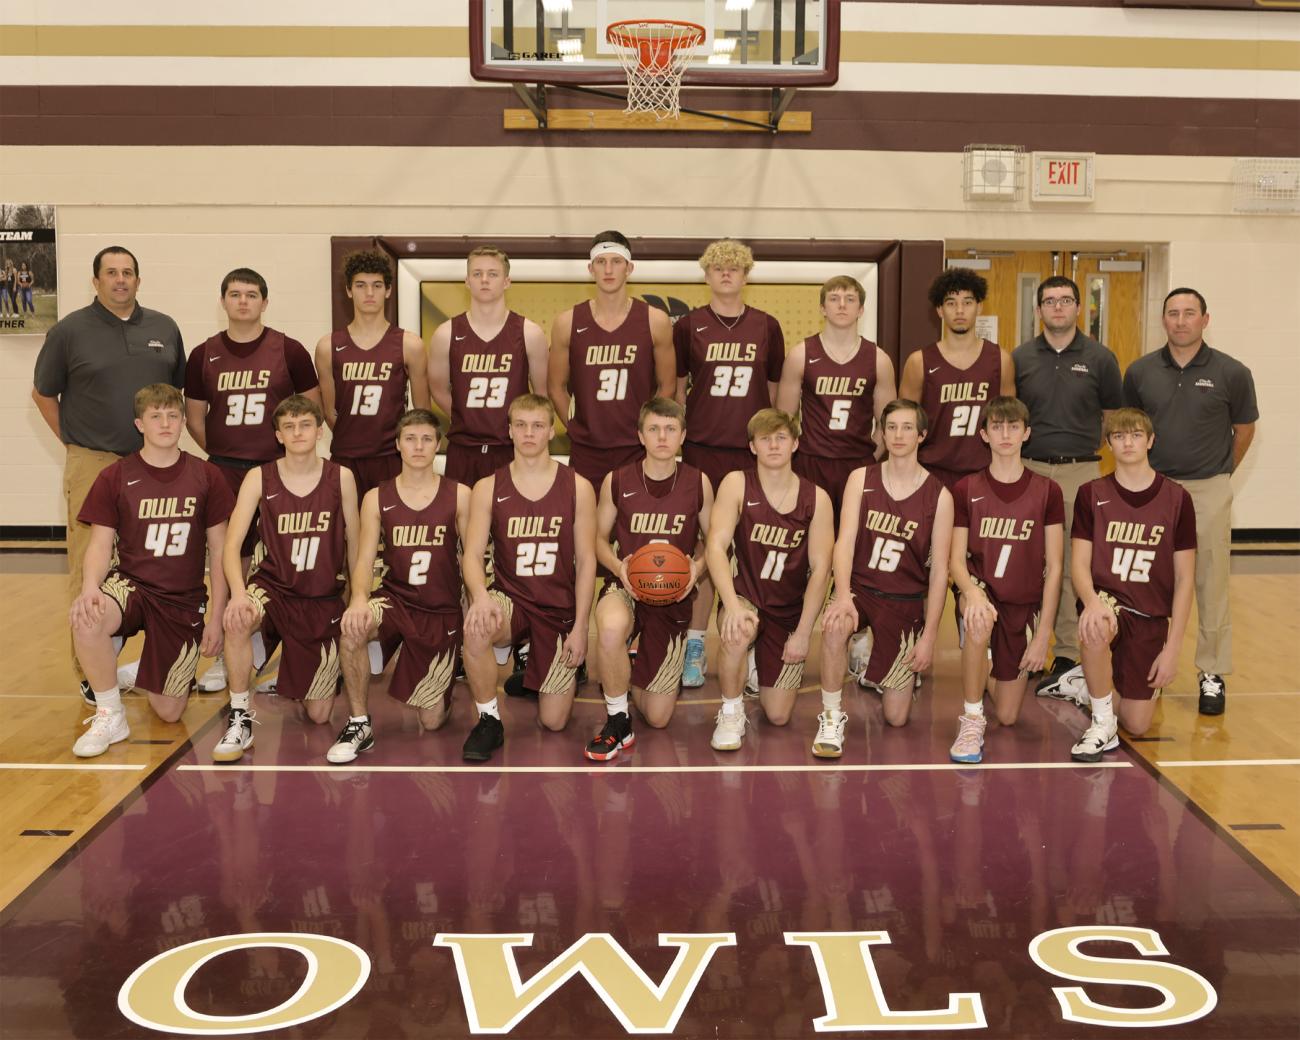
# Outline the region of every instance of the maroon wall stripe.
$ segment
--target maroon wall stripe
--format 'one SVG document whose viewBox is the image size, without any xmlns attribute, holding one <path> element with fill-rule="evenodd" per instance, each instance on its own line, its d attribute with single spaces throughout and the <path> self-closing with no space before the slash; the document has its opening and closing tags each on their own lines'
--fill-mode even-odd
<svg viewBox="0 0 1300 1040">
<path fill-rule="evenodd" d="M 505 131 L 501 111 L 521 105 L 506 87 L 111 87 L 9 87 L 0 92 L 0 142 L 10 145 L 232 146 L 236 145 L 518 147 L 541 144 L 568 147 L 702 147 L 956 152 L 972 141 L 1001 141 L 1039 150 L 1082 150 L 1107 154 L 1300 156 L 1300 104 L 1288 100 L 830 91 L 802 91 L 793 106 L 813 113 L 813 132 L 783 135 L 702 133 Z M 764 105 L 760 92 L 703 91 L 692 95 L 693 107 L 754 109 Z M 550 99 L 556 107 L 613 107 L 610 101 L 552 88 Z"/>
</svg>

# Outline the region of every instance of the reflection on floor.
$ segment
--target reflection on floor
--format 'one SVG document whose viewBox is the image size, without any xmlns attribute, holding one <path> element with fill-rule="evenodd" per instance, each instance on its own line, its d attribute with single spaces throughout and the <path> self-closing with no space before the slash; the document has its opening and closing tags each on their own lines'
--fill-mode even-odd
<svg viewBox="0 0 1300 1040">
<path fill-rule="evenodd" d="M 647 1024 L 680 1037 L 808 1037 L 822 1017 L 834 1029 L 967 1028 L 992 1037 L 1102 1036 L 1108 1029 L 1066 1021 L 1054 989 L 1076 984 L 1069 971 L 1121 984 L 1086 982 L 1071 1008 L 1149 1009 L 1146 1036 L 1262 1038 L 1299 1036 L 1300 902 L 1124 748 L 1099 767 L 1070 766 L 1067 749 L 1084 722 L 1075 707 L 1034 701 L 1014 729 L 990 727 L 984 768 L 949 765 L 950 720 L 934 720 L 923 694 L 912 726 L 886 731 L 875 698 L 853 695 L 846 757 L 828 765 L 809 756 L 817 697 L 804 695 L 790 727 L 773 728 L 752 702 L 746 747 L 731 756 L 709 750 L 713 705 L 685 704 L 666 732 L 639 728 L 635 748 L 604 768 L 582 760 L 581 747 L 600 722 L 600 706 L 582 703 L 565 734 L 541 733 L 528 702 L 507 701 L 507 745 L 487 767 L 466 767 L 458 754 L 473 712 L 462 692 L 447 730 L 425 735 L 387 697 L 375 697 L 377 747 L 351 769 L 323 763 L 334 729 L 308 726 L 293 703 L 259 696 L 256 747 L 235 767 L 209 764 L 217 725 L 0 916 L 0 990 L 6 1038 L 160 1036 L 191 1016 L 255 1015 L 286 1004 L 281 1022 L 304 1021 L 290 1036 L 399 1038 L 464 1036 L 472 1026 L 529 1037 L 616 1037 Z M 199 964 L 206 947 L 159 960 L 125 989 L 124 1016 L 118 1001 L 131 974 L 160 954 L 204 940 L 251 933 L 296 933 L 306 954 L 260 939 Z M 548 966 L 586 936 L 607 935 L 640 969 L 633 971 L 606 941 L 594 937 L 578 950 L 583 962 Z M 1083 965 L 1063 940 L 1083 937 L 1077 956 L 1106 959 Z M 193 968 L 189 979 L 178 1011 L 174 981 Z"/>
</svg>

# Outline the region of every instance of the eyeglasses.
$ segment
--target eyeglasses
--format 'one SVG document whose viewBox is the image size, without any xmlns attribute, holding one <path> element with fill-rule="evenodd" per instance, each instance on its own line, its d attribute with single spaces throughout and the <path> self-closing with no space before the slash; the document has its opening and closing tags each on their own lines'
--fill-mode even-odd
<svg viewBox="0 0 1300 1040">
<path fill-rule="evenodd" d="M 1063 307 L 1071 305 L 1077 305 L 1078 301 L 1072 296 L 1065 296 L 1063 297 L 1043 298 L 1039 306 L 1046 308 L 1047 307 Z"/>
</svg>

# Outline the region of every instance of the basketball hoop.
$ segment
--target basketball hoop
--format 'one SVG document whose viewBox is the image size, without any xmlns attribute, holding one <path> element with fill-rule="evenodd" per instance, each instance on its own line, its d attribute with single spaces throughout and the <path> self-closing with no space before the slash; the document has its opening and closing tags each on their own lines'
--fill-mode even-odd
<svg viewBox="0 0 1300 1040">
<path fill-rule="evenodd" d="M 606 39 L 615 49 L 627 77 L 627 112 L 655 112 L 657 119 L 678 118 L 680 111 L 680 90 L 685 69 L 695 50 L 705 40 L 705 28 L 692 22 L 654 19 L 636 19 L 612 23 L 607 28 Z"/>
</svg>

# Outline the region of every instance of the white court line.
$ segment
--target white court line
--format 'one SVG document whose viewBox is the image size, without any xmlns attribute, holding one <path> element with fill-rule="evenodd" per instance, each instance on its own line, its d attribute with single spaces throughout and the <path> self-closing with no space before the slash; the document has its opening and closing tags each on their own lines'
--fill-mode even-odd
<svg viewBox="0 0 1300 1040">
<path fill-rule="evenodd" d="M 0 762 L 0 769 L 23 770 L 75 770 L 98 771 L 143 771 L 149 767 L 145 764 L 42 763 L 22 763 Z"/>
<path fill-rule="evenodd" d="M 1150 760 L 1152 765 L 1160 767 L 1222 767 L 1229 766 L 1236 767 L 1259 766 L 1300 766 L 1300 758 L 1279 758 L 1270 759 L 1192 760 Z"/>
<path fill-rule="evenodd" d="M 976 766 L 956 763 L 878 765 L 716 765 L 660 767 L 640 766 L 568 766 L 388 766 L 314 765 L 263 766 L 232 764 L 185 764 L 177 767 L 179 771 L 208 771 L 217 772 L 239 770 L 257 772 L 419 773 L 507 773 L 573 774 L 632 773 L 736 773 L 755 772 L 770 773 L 833 772 L 930 772 L 976 770 L 1090 769 L 1095 768 L 1123 769 L 1132 767 L 1132 763 L 1107 761 L 1093 764 L 1068 762 L 1026 763 L 984 763 Z"/>
</svg>

